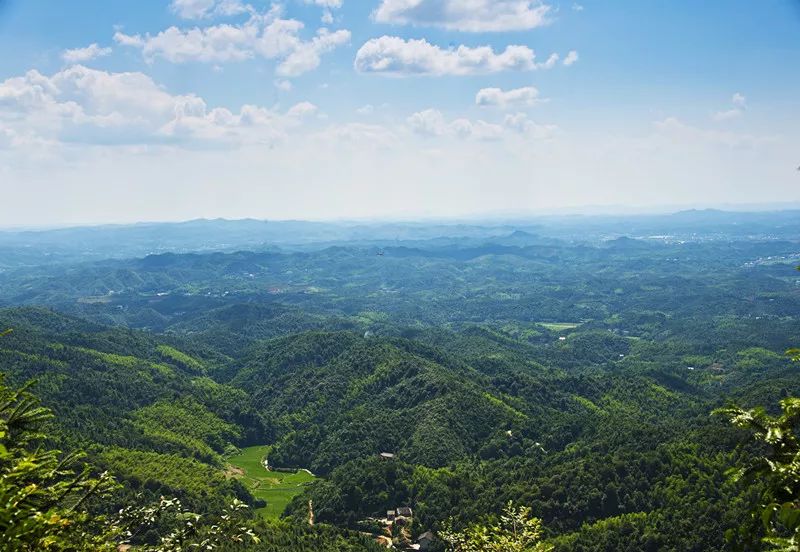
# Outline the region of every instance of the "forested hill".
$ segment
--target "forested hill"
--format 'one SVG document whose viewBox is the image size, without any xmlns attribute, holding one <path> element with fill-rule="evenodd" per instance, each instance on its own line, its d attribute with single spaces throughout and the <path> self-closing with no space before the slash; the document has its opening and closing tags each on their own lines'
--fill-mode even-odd
<svg viewBox="0 0 800 552">
<path fill-rule="evenodd" d="M 632 524 L 634 534 L 666 550 L 700 542 L 711 549 L 733 518 L 739 490 L 725 484 L 724 467 L 735 460 L 736 433 L 707 414 L 731 395 L 746 403 L 773 403 L 783 394 L 800 393 L 800 382 L 787 361 L 774 352 L 753 347 L 690 357 L 697 369 L 686 370 L 687 355 L 675 343 L 656 345 L 593 331 L 571 331 L 564 341 L 540 345 L 484 330 L 444 334 L 440 331 L 416 331 L 411 338 L 370 336 L 348 331 L 313 331 L 257 342 L 241 360 L 227 357 L 202 342 L 101 326 L 41 309 L 0 310 L 0 325 L 16 329 L 3 339 L 0 358 L 12 384 L 37 379 L 36 392 L 57 413 L 59 441 L 91 450 L 93 461 L 116 472 L 131 488 L 182 496 L 187 504 L 221 509 L 227 496 L 253 500 L 241 485 L 224 477 L 226 454 L 236 446 L 274 442 L 270 460 L 276 465 L 308 467 L 325 478 L 306 492 L 316 505 L 317 520 L 347 527 L 402 502 L 415 505 L 421 531 L 453 515 L 465 521 L 500 508 L 509 499 L 530 503 L 562 543 L 581 542 L 600 530 L 592 523 Z M 697 530 L 675 533 L 666 527 L 692 521 Z M 307 498 L 301 496 L 290 508 L 303 517 Z M 377 459 L 380 451 L 397 455 L 390 464 Z M 721 372 L 711 361 L 725 364 Z"/>
<path fill-rule="evenodd" d="M 305 461 L 326 475 L 326 480 L 310 490 L 319 519 L 347 525 L 400 503 L 413 502 L 423 525 L 455 515 L 466 521 L 486 511 L 499 511 L 506 500 L 522 500 L 542 516 L 553 534 L 567 535 L 558 543 L 591 542 L 600 530 L 591 523 L 602 519 L 617 537 L 618 526 L 632 523 L 637 549 L 681 550 L 701 545 L 700 549 L 713 549 L 741 511 L 734 510 L 741 490 L 726 484 L 725 466 L 734 463 L 737 433 L 708 413 L 731 395 L 749 404 L 759 400 L 774 403 L 782 393 L 800 392 L 800 381 L 787 360 L 764 349 L 736 351 L 723 375 L 709 364 L 693 370 L 650 360 L 651 346 L 635 342 L 609 362 L 605 351 L 575 367 L 558 370 L 554 357 L 520 363 L 520 349 L 478 336 L 451 338 L 458 343 L 472 342 L 472 349 L 455 355 L 427 344 L 421 334 L 417 340 L 363 338 L 352 334 L 311 333 L 270 342 L 255 352 L 237 371 L 232 383 L 252 391 L 257 410 L 266 410 L 279 425 L 274 458 L 291 466 Z M 565 341 L 561 353 L 568 357 L 570 345 L 598 351 L 604 335 L 576 333 Z M 377 457 L 380 450 L 397 454 L 394 462 L 388 464 Z M 297 513 L 304 511 L 304 497 L 293 504 Z M 687 527 L 680 535 L 666 528 L 678 525 Z M 619 542 L 597 548 L 611 550 L 624 545 Z"/>
<path fill-rule="evenodd" d="M 0 271 L 0 369 L 4 394 L 35 381 L 30 389 L 53 414 L 36 446 L 86 452 L 90 474 L 112 473 L 120 486 L 86 508 L 100 520 L 176 497 L 187 511 L 217 521 L 237 499 L 249 508 L 241 523 L 262 536 L 255 550 L 372 550 L 381 535 L 403 546 L 432 530 L 436 551 L 446 533 L 493 522 L 510 501 L 543 521 L 542 540 L 559 551 L 727 550 L 729 538 L 754 525 L 751 514 L 762 486 L 732 482 L 726 474 L 764 449 L 744 444 L 745 434 L 710 412 L 729 403 L 774 410 L 782 398 L 800 395 L 797 367 L 783 353 L 800 340 L 800 279 L 794 267 L 800 256 L 800 238 L 791 239 L 791 225 L 780 219 L 771 238 L 767 221 L 755 225 L 720 237 L 726 222 L 688 238 L 597 236 L 581 241 L 530 227 L 463 229 L 468 235 L 455 237 L 419 230 L 408 239 L 365 239 L 293 249 L 151 255 L 139 258 L 90 261 L 80 258 Z M 170 535 L 180 516 L 169 516 L 131 539 L 145 551 Z M 290 490 L 263 468 L 264 454 L 273 469 L 309 469 L 314 475 Z M 403 530 L 382 525 L 387 512 L 412 507 L 414 520 Z M 266 493 L 261 485 L 271 485 L 282 495 L 271 517 L 263 519 Z M 244 455 L 251 459 L 256 478 L 233 463 Z M 3 447 L 13 433 L 0 430 Z"/>
<path fill-rule="evenodd" d="M 41 309 L 0 310 L 0 326 L 14 329 L 0 341 L 0 355 L 7 383 L 17 386 L 35 380 L 34 390 L 45 405 L 53 409 L 57 418 L 57 441 L 61 447 L 98 449 L 101 460 L 112 465 L 135 451 L 148 451 L 150 463 L 157 463 L 160 454 L 198 470 L 209 472 L 224 466 L 223 457 L 228 447 L 250 441 L 259 442 L 264 438 L 264 426 L 259 415 L 250 409 L 246 394 L 241 391 L 215 382 L 211 376 L 228 361 L 225 357 L 172 340 L 160 340 L 144 333 L 102 327 Z M 216 483 L 231 487 L 222 477 L 216 477 L 204 485 Z M 148 472 L 143 468 L 130 476 L 144 477 Z M 221 504 L 225 497 L 222 492 L 217 501 Z M 134 462 L 128 468 L 137 469 Z"/>
</svg>

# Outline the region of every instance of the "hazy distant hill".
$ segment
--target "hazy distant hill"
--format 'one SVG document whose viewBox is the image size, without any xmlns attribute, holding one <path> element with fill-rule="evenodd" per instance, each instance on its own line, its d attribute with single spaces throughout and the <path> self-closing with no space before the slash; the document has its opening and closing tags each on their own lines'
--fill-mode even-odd
<svg viewBox="0 0 800 552">
<path fill-rule="evenodd" d="M 627 235 L 636 237 L 667 236 L 674 240 L 765 238 L 782 239 L 800 236 L 800 211 L 754 212 L 738 212 L 714 210 L 689 210 L 667 215 L 644 215 L 544 216 L 509 220 L 422 222 L 330 222 L 203 219 L 174 223 L 143 223 L 128 225 L 89 226 L 42 230 L 0 231 L 0 268 L 98 259 L 136 257 L 166 252 L 233 251 L 239 250 L 316 249 L 338 244 L 384 247 L 401 242 L 411 245 L 434 246 L 452 238 L 479 240 L 490 238 L 497 243 L 507 245 L 554 244 L 553 239 L 587 242 L 597 242 L 609 237 Z"/>
</svg>

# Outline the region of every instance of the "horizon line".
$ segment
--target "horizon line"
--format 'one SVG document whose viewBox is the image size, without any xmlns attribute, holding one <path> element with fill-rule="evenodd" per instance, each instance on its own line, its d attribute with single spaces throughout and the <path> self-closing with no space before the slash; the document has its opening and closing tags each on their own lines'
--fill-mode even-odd
<svg viewBox="0 0 800 552">
<path fill-rule="evenodd" d="M 176 225 L 197 222 L 242 222 L 246 221 L 278 223 L 341 224 L 404 224 L 425 223 L 451 224 L 469 222 L 519 222 L 525 219 L 571 217 L 629 217 L 671 215 L 686 212 L 717 212 L 746 214 L 800 211 L 800 201 L 785 202 L 746 203 L 686 204 L 640 205 L 590 205 L 558 207 L 527 211 L 495 211 L 445 215 L 426 213 L 405 216 L 395 215 L 364 217 L 353 216 L 309 218 L 261 218 L 253 216 L 230 217 L 218 216 L 201 216 L 185 219 L 142 219 L 127 221 L 100 221 L 60 222 L 0 226 L 0 232 L 40 232 L 83 228 L 128 227 L 151 225 Z"/>
</svg>

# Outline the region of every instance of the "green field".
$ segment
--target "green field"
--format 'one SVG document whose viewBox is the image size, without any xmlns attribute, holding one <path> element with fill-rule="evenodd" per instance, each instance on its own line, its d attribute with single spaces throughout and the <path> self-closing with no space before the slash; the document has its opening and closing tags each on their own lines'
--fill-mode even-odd
<svg viewBox="0 0 800 552">
<path fill-rule="evenodd" d="M 561 331 L 573 329 L 578 327 L 581 323 L 552 322 L 554 323 L 544 322 L 538 322 L 537 324 L 546 328 L 552 331 Z"/>
<path fill-rule="evenodd" d="M 265 500 L 268 505 L 255 511 L 267 518 L 278 518 L 292 498 L 302 492 L 304 486 L 316 478 L 308 472 L 302 471 L 291 473 L 268 471 L 263 467 L 262 461 L 269 451 L 269 446 L 255 446 L 242 449 L 241 453 L 228 459 L 231 465 L 242 470 L 244 474 L 235 476 L 240 478 L 255 497 Z"/>
</svg>

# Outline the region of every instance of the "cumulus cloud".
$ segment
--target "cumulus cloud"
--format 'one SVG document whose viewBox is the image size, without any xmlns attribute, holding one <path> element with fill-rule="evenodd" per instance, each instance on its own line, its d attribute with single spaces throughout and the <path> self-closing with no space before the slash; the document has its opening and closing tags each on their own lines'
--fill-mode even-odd
<svg viewBox="0 0 800 552">
<path fill-rule="evenodd" d="M 743 114 L 747 107 L 745 96 L 738 92 L 733 94 L 731 101 L 732 108 L 714 113 L 713 118 L 716 121 L 724 121 L 737 118 Z"/>
<path fill-rule="evenodd" d="M 478 91 L 475 100 L 476 105 L 483 107 L 497 107 L 503 109 L 514 107 L 531 107 L 543 101 L 539 96 L 539 91 L 534 87 L 529 86 L 505 91 L 499 88 L 485 88 Z"/>
<path fill-rule="evenodd" d="M 356 113 L 364 116 L 371 115 L 374 111 L 374 106 L 371 104 L 368 104 L 356 109 Z"/>
<path fill-rule="evenodd" d="M 408 117 L 407 122 L 413 131 L 420 134 L 432 136 L 438 136 L 444 134 L 448 127 L 443 114 L 439 111 L 434 109 L 428 109 L 423 111 L 415 113 Z"/>
<path fill-rule="evenodd" d="M 316 69 L 321 64 L 321 55 L 349 42 L 352 34 L 346 30 L 338 30 L 330 33 L 327 29 L 320 29 L 316 37 L 309 41 L 297 43 L 293 50 L 278 66 L 277 73 L 284 76 L 296 76 Z"/>
<path fill-rule="evenodd" d="M 412 114 L 406 121 L 410 129 L 415 133 L 426 136 L 448 136 L 465 139 L 470 138 L 481 140 L 495 140 L 501 138 L 503 133 L 502 126 L 479 120 L 474 122 L 464 118 L 457 118 L 449 122 L 441 112 L 435 109 L 429 109 Z"/>
<path fill-rule="evenodd" d="M 175 143 L 190 146 L 203 143 L 217 145 L 270 142 L 280 139 L 292 128 L 298 125 L 301 118 L 316 108 L 310 104 L 300 103 L 284 114 L 258 106 L 244 105 L 235 113 L 223 107 L 210 108 L 202 98 L 195 95 L 173 95 L 167 92 L 147 75 L 137 72 L 112 73 L 75 65 L 49 76 L 34 71 L 0 82 L 0 125 L 14 132 L 24 132 L 52 142 L 76 142 L 96 144 L 152 144 Z"/>
<path fill-rule="evenodd" d="M 99 57 L 103 57 L 111 54 L 113 50 L 109 47 L 100 47 L 97 43 L 93 43 L 88 46 L 83 48 L 67 49 L 62 52 L 61 56 L 64 61 L 68 63 L 83 63 Z"/>
<path fill-rule="evenodd" d="M 472 48 L 462 45 L 454 49 L 443 49 L 422 39 L 406 39 L 390 36 L 385 36 L 367 41 L 357 52 L 354 64 L 358 71 L 366 73 L 378 73 L 392 75 L 470 75 L 495 73 L 503 71 L 524 71 L 553 68 L 559 59 L 558 54 L 553 54 L 544 62 L 536 62 L 535 52 L 526 46 L 510 45 L 503 51 L 495 52 L 492 47 L 486 46 Z"/>
<path fill-rule="evenodd" d="M 489 122 L 482 120 L 472 120 L 465 118 L 459 118 L 448 120 L 442 112 L 436 109 L 427 109 L 413 114 L 406 119 L 407 126 L 413 133 L 428 137 L 445 137 L 483 141 L 494 141 L 517 136 L 525 139 L 544 140 L 554 137 L 558 132 L 558 127 L 554 125 L 545 125 L 539 124 L 529 119 L 527 114 L 522 112 L 506 115 L 501 124 Z"/>
<path fill-rule="evenodd" d="M 528 30 L 548 24 L 547 14 L 552 10 L 550 6 L 538 0 L 471 0 L 467 2 L 460 0 L 383 0 L 373 14 L 373 19 L 381 23 L 432 26 L 453 30 L 472 32 L 492 32 Z"/>
<path fill-rule="evenodd" d="M 323 54 L 349 42 L 351 34 L 346 30 L 330 31 L 322 27 L 311 40 L 303 40 L 300 35 L 305 25 L 298 20 L 282 18 L 280 8 L 275 6 L 263 14 L 252 14 L 243 24 L 222 24 L 199 28 L 183 29 L 173 26 L 155 35 L 128 35 L 118 31 L 113 38 L 120 45 L 139 48 L 147 61 L 162 58 L 173 63 L 198 62 L 217 63 L 241 61 L 257 57 L 280 60 L 277 70 L 278 74 L 285 76 L 296 76 L 314 69 L 319 66 Z"/>
<path fill-rule="evenodd" d="M 563 61 L 564 66 L 570 66 L 577 62 L 579 60 L 579 56 L 577 51 L 571 50 L 567 55 Z"/>
</svg>

